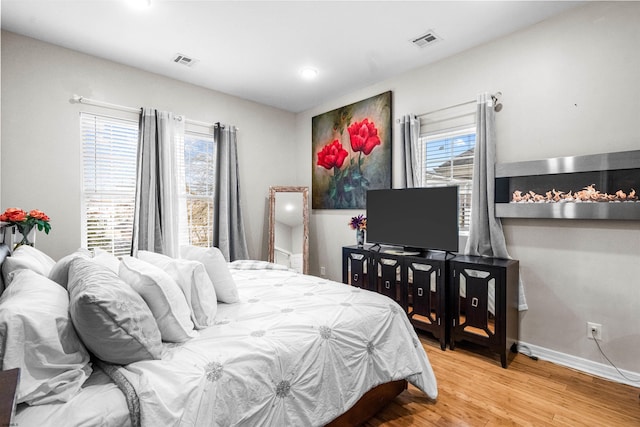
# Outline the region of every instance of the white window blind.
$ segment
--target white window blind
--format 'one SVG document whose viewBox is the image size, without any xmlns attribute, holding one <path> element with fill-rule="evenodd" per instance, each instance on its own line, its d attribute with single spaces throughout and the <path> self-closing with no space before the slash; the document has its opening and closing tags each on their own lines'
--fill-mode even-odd
<svg viewBox="0 0 640 427">
<path fill-rule="evenodd" d="M 475 115 L 476 103 L 474 102 L 460 105 L 420 116 L 420 144 L 419 163 L 422 167 L 421 174 L 421 186 L 426 187 L 457 185 L 459 189 L 459 231 L 463 234 L 468 233 L 470 220 L 473 165 L 476 136 Z"/>
<path fill-rule="evenodd" d="M 106 250 L 118 256 L 129 254 L 131 249 L 136 179 L 136 154 L 138 135 L 138 123 L 134 121 L 86 113 L 81 113 L 81 129 L 83 178 L 82 195 L 83 246 L 90 249 L 99 248 Z"/>
</svg>

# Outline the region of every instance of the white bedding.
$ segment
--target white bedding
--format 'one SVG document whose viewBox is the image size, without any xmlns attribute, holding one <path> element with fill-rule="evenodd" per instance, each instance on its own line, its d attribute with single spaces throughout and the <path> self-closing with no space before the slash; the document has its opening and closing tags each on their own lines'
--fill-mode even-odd
<svg viewBox="0 0 640 427">
<path fill-rule="evenodd" d="M 351 407 L 365 392 L 382 383 L 406 378 L 433 399 L 437 396 L 436 380 L 423 348 L 401 307 L 387 297 L 335 282 L 282 270 L 231 270 L 239 290 L 240 303 L 219 305 L 215 326 L 199 331 L 199 336 L 185 343 L 165 345 L 162 360 L 141 361 L 127 365 L 124 374 L 134 386 L 139 396 L 143 426 L 306 426 L 326 424 Z"/>
<path fill-rule="evenodd" d="M 12 425 L 20 427 L 71 426 L 130 427 L 131 423 L 125 396 L 103 371 L 99 369 L 94 369 L 92 374 L 83 385 L 81 389 L 69 402 L 30 406 L 23 404 L 19 405 Z"/>
</svg>

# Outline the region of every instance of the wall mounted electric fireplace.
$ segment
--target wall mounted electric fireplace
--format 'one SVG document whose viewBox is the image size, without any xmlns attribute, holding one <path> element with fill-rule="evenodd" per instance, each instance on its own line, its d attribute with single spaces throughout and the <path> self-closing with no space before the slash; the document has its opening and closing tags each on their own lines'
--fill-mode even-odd
<svg viewBox="0 0 640 427">
<path fill-rule="evenodd" d="M 552 158 L 543 160 L 496 164 L 495 175 L 495 204 L 497 217 L 544 218 L 640 220 L 640 150 L 569 157 Z"/>
</svg>

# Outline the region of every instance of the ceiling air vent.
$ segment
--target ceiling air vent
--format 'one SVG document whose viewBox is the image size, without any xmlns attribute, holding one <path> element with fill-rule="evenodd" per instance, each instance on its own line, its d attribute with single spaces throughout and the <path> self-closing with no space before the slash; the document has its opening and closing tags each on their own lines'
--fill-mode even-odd
<svg viewBox="0 0 640 427">
<path fill-rule="evenodd" d="M 189 57 L 183 54 L 178 53 L 174 56 L 173 61 L 176 63 L 184 65 L 189 67 L 193 65 L 193 64 L 197 62 L 197 60 Z"/>
<path fill-rule="evenodd" d="M 429 30 L 428 32 L 412 39 L 411 42 L 415 45 L 421 48 L 435 43 L 440 40 L 440 37 L 436 35 L 433 31 Z"/>
</svg>

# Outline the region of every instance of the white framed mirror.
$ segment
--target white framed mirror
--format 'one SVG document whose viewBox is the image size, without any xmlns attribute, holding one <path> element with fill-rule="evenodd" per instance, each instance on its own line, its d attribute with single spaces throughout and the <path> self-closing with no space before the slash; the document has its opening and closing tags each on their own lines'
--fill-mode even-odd
<svg viewBox="0 0 640 427">
<path fill-rule="evenodd" d="M 308 187 L 282 186 L 272 186 L 269 190 L 269 238 L 268 261 L 286 266 L 300 273 L 308 274 L 308 243 L 309 238 L 308 197 Z"/>
</svg>

